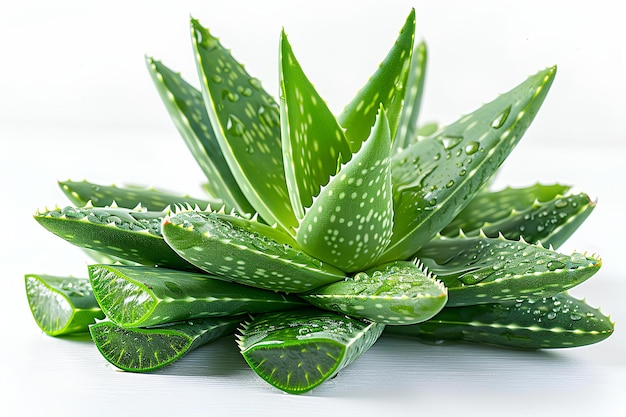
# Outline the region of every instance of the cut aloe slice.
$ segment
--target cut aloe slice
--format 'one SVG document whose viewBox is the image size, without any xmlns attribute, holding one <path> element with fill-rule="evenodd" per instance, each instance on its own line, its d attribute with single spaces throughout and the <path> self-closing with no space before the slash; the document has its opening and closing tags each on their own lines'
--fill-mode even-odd
<svg viewBox="0 0 626 417">
<path fill-rule="evenodd" d="M 154 212 L 146 211 L 140 208 L 130 209 L 115 207 L 87 207 L 81 208 L 68 207 L 38 212 L 34 216 L 38 223 L 56 235 L 79 247 L 99 251 L 114 257 L 126 259 L 140 264 L 152 266 L 156 265 L 174 269 L 193 270 L 198 270 L 175 253 L 163 239 L 161 232 L 161 223 L 165 212 Z"/>
<path fill-rule="evenodd" d="M 169 365 L 191 351 L 207 343 L 234 332 L 240 322 L 240 318 L 232 317 L 220 318 L 194 319 L 156 327 L 131 329 L 121 327 L 110 321 L 102 321 L 88 327 L 92 338 L 100 352 L 108 362 L 123 370 L 133 372 L 148 372 Z"/>
<path fill-rule="evenodd" d="M 433 318 L 423 323 L 407 326 L 388 326 L 384 334 L 411 336 L 426 341 L 442 341 L 453 340 L 474 342 L 523 349 L 567 348 L 588 345 L 602 341 L 613 333 L 614 326 L 610 319 L 604 315 L 597 309 L 565 293 L 561 293 L 548 298 L 529 299 L 498 304 L 487 304 L 461 307 L 445 308 Z"/>
<path fill-rule="evenodd" d="M 483 236 L 476 238 L 444 238 L 431 241 L 418 252 L 417 256 L 448 288 L 448 307 L 499 302 L 528 298 L 549 297 L 578 285 L 596 273 L 602 265 L 601 260 L 578 253 L 568 256 L 537 245 L 532 245 L 522 241 L 510 241 L 503 238 L 492 239 Z"/>
<path fill-rule="evenodd" d="M 300 299 L 279 293 L 262 290 L 224 281 L 205 274 L 169 270 L 164 268 L 105 265 L 90 265 L 88 269 L 95 297 L 108 318 L 116 323 L 125 327 L 143 327 L 196 318 L 218 317 L 298 308 L 306 305 Z"/>
<path fill-rule="evenodd" d="M 335 375 L 342 369 L 370 348 L 382 333 L 385 324 L 362 321 L 334 313 L 311 309 L 288 312 L 281 312 L 259 315 L 250 322 L 243 325 L 239 339 L 239 345 L 242 355 L 255 372 L 268 383 L 283 391 L 294 394 L 299 394 L 309 391 Z"/>
<path fill-rule="evenodd" d="M 26 293 L 31 311 L 38 326 L 46 333 L 52 336 L 56 336 L 89 331 L 87 327 L 98 319 L 104 318 L 104 314 L 98 305 L 92 291 L 89 279 L 85 278 L 62 277 L 34 274 L 26 274 L 25 279 Z"/>
<path fill-rule="evenodd" d="M 558 185 L 545 186 L 538 184 L 527 188 L 507 188 L 501 191 L 480 193 L 440 234 L 454 238 L 461 233 L 467 236 L 478 236 L 481 231 L 487 236 L 494 237 L 501 235 L 510 240 L 518 240 L 522 238 L 529 243 L 536 243 L 540 241 L 543 245 L 557 248 L 569 238 L 595 208 L 595 203 L 584 193 L 563 196 L 569 187 Z"/>
<path fill-rule="evenodd" d="M 299 293 L 341 280 L 345 277 L 345 273 L 306 254 L 294 243 L 286 233 L 258 222 L 218 213 L 202 213 L 192 211 L 178 213 L 168 218 L 163 225 L 163 232 L 166 241 L 180 255 L 199 268 L 228 280 L 255 287 L 276 291 Z"/>
<path fill-rule="evenodd" d="M 364 318 L 381 323 L 396 325 L 419 323 L 432 317 L 444 307 L 447 299 L 447 291 L 441 282 L 435 279 L 428 271 L 412 262 L 398 262 L 380 266 L 357 274 L 342 281 L 331 284 L 300 296 L 317 307 L 336 311 L 355 317 Z"/>
<path fill-rule="evenodd" d="M 117 206 L 131 209 L 140 205 L 148 211 L 162 211 L 170 205 L 179 204 L 187 204 L 205 209 L 210 206 L 214 209 L 220 209 L 224 203 L 218 200 L 199 199 L 149 187 L 128 185 L 124 186 L 97 184 L 85 181 L 74 181 L 68 180 L 59 182 L 60 187 L 71 202 L 77 206 L 86 206 L 90 201 L 92 206 L 99 207 L 112 206 L 115 202 Z"/>
<path fill-rule="evenodd" d="M 392 168 L 394 199 L 394 211 L 393 236 L 382 257 L 381 262 L 409 258 L 422 246 L 434 237 L 470 202 L 473 197 L 497 170 L 519 141 L 542 104 L 556 73 L 556 66 L 538 73 L 508 92 L 455 122 L 441 129 L 434 135 L 419 141 L 392 157 Z"/>
</svg>

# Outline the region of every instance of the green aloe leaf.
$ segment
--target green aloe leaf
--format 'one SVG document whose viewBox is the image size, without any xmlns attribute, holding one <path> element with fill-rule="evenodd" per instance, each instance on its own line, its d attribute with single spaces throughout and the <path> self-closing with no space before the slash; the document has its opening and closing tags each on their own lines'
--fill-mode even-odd
<svg viewBox="0 0 626 417">
<path fill-rule="evenodd" d="M 411 61 L 415 29 L 415 12 L 413 9 L 407 18 L 393 47 L 375 72 L 338 117 L 340 124 L 345 130 L 345 135 L 349 142 L 353 153 L 359 149 L 363 141 L 367 139 L 376 120 L 378 110 L 381 105 L 387 110 L 391 136 L 394 137 L 399 124 Z"/>
<path fill-rule="evenodd" d="M 156 327 L 128 329 L 117 325 L 110 321 L 102 321 L 89 327 L 92 338 L 100 352 L 108 362 L 123 370 L 133 372 L 145 372 L 155 370 L 170 364 L 195 349 L 210 342 L 234 332 L 241 319 L 237 317 L 194 319 Z"/>
<path fill-rule="evenodd" d="M 95 296 L 102 309 L 110 320 L 124 327 L 145 327 L 195 318 L 217 317 L 291 309 L 306 306 L 300 299 L 282 294 L 245 286 L 223 280 L 204 274 L 141 266 L 89 265 L 89 274 Z"/>
<path fill-rule="evenodd" d="M 391 188 L 391 175 L 389 163 L 391 142 L 388 122 L 384 110 L 380 108 L 380 114 L 370 136 L 361 148 L 348 163 L 342 166 L 338 172 L 322 190 L 306 213 L 296 234 L 296 240 L 306 252 L 323 261 L 349 272 L 363 270 L 373 265 L 391 239 L 393 211 Z"/>
<path fill-rule="evenodd" d="M 190 211 L 178 213 L 166 219 L 163 225 L 163 233 L 168 244 L 180 255 L 199 268 L 229 280 L 254 287 L 286 292 L 302 292 L 343 279 L 345 273 L 308 255 L 302 251 L 287 233 L 255 221 L 217 213 L 203 213 Z"/>
<path fill-rule="evenodd" d="M 196 270 L 192 265 L 177 255 L 162 238 L 161 231 L 161 223 L 164 216 L 164 212 L 147 211 L 140 208 L 130 209 L 115 207 L 66 207 L 62 209 L 58 207 L 52 210 L 38 211 L 34 217 L 37 222 L 54 234 L 79 247 L 99 251 L 112 256 L 125 259 L 145 265 L 166 267 L 175 269 Z"/>
<path fill-rule="evenodd" d="M 568 256 L 537 245 L 532 245 L 522 241 L 510 241 L 503 238 L 487 238 L 483 236 L 476 238 L 444 238 L 431 241 L 417 253 L 418 258 L 447 286 L 449 299 L 447 305 L 451 307 L 529 298 L 548 297 L 576 286 L 590 277 L 598 271 L 602 264 L 601 260 L 578 253 Z"/>
<path fill-rule="evenodd" d="M 119 207 L 132 209 L 140 205 L 148 211 L 161 211 L 174 204 L 188 204 L 192 206 L 196 205 L 204 209 L 208 206 L 218 210 L 225 204 L 218 200 L 199 199 L 153 188 L 154 187 L 105 185 L 93 183 L 86 181 L 68 181 L 59 181 L 59 185 L 70 201 L 77 206 L 81 207 L 86 206 L 89 202 L 96 207 L 105 207 L 115 204 Z"/>
<path fill-rule="evenodd" d="M 419 131 L 417 122 L 420 111 L 426 73 L 427 55 L 427 50 L 425 42 L 420 42 L 414 49 L 412 56 L 411 64 L 406 87 L 404 102 L 398 127 L 393 142 L 393 154 L 408 147 L 412 143 L 416 141 L 420 133 L 423 137 L 425 132 L 431 132 L 428 129 Z"/>
<path fill-rule="evenodd" d="M 442 341 L 453 340 L 473 342 L 522 349 L 562 348 L 584 346 L 602 341 L 613 333 L 614 326 L 609 317 L 605 316 L 601 311 L 586 304 L 584 300 L 577 299 L 565 293 L 561 293 L 550 297 L 515 301 L 499 304 L 487 304 L 449 308 L 445 308 L 437 315 L 428 321 L 419 324 L 407 326 L 388 326 L 384 333 L 414 337 L 427 341 Z"/>
<path fill-rule="evenodd" d="M 287 312 L 269 313 L 255 317 L 251 322 L 244 324 L 240 332 L 239 345 L 242 355 L 254 371 L 262 378 L 280 390 L 294 394 L 300 394 L 311 390 L 333 376 L 356 359 L 373 345 L 384 329 L 384 324 L 362 321 L 334 313 L 309 309 Z"/>
<path fill-rule="evenodd" d="M 352 153 L 342 130 L 334 116 L 306 76 L 296 58 L 284 32 L 282 32 L 280 53 L 281 120 L 283 136 L 283 154 L 286 178 L 292 205 L 297 218 L 301 220 L 304 216 L 304 210 L 310 207 L 314 198 L 319 194 L 321 186 L 326 185 L 332 175 L 336 174 L 338 164 L 351 159 Z"/>
<path fill-rule="evenodd" d="M 184 80 L 180 75 L 153 58 L 147 57 L 146 61 L 149 72 L 158 91 L 173 121 L 192 154 L 209 181 L 215 194 L 226 203 L 229 211 L 233 208 L 242 215 L 252 214 L 254 210 L 243 194 L 231 172 L 221 150 L 203 100 L 202 93 Z"/>
<path fill-rule="evenodd" d="M 525 188 L 509 188 L 495 192 L 480 193 L 440 234 L 451 237 L 457 236 L 461 233 L 467 236 L 478 236 L 481 232 L 488 237 L 496 237 L 502 235 L 509 240 L 517 240 L 521 238 L 528 242 L 535 243 L 540 242 L 544 245 L 558 248 L 576 230 L 595 208 L 595 203 L 584 193 L 573 195 L 562 195 L 569 187 L 558 185 L 545 186 L 538 184 Z"/>
<path fill-rule="evenodd" d="M 437 134 L 417 142 L 392 158 L 392 166 L 394 193 L 394 230 L 392 240 L 381 260 L 386 261 L 408 258 L 453 220 L 495 172 L 518 142 L 540 107 L 554 78 L 556 68 L 552 67 L 538 73 L 508 92 L 454 123 L 439 130 Z"/>
<path fill-rule="evenodd" d="M 381 323 L 393 325 L 402 325 L 418 323 L 427 320 L 439 312 L 447 302 L 447 291 L 441 282 L 437 280 L 426 270 L 421 265 L 405 261 L 400 261 L 389 264 L 379 266 L 364 272 L 360 272 L 339 282 L 331 284 L 302 295 L 305 300 L 318 307 L 343 313 L 353 317 L 363 318 Z"/>
<path fill-rule="evenodd" d="M 282 153 L 280 115 L 279 107 L 271 96 L 266 93 L 257 79 L 250 76 L 241 64 L 236 61 L 214 36 L 196 20 L 192 19 L 192 39 L 196 55 L 196 60 L 204 98 L 209 118 L 218 142 L 232 173 L 246 198 L 263 219 L 270 224 L 278 224 L 290 233 L 298 225 L 291 206 L 285 178 Z"/>
<path fill-rule="evenodd" d="M 55 336 L 84 332 L 88 332 L 88 326 L 104 316 L 95 298 L 88 278 L 62 277 L 37 274 L 26 274 L 25 279 L 26 294 L 31 311 L 38 326 L 48 335 Z"/>
<path fill-rule="evenodd" d="M 513 212 L 523 211 L 537 202 L 544 203 L 552 200 L 558 196 L 565 195 L 570 189 L 569 185 L 553 184 L 546 185 L 537 183 L 527 187 L 519 188 L 507 187 L 498 191 L 481 190 L 472 200 L 440 233 L 445 236 L 456 237 L 461 230 L 466 234 L 473 231 L 479 230 L 487 223 L 494 223 L 510 217 Z"/>
</svg>

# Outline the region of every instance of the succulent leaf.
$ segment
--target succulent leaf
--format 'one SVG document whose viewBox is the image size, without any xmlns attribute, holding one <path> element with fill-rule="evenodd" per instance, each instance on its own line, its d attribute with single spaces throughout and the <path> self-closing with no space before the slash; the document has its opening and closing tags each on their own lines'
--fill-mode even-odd
<svg viewBox="0 0 626 417">
<path fill-rule="evenodd" d="M 392 228 L 393 208 L 391 189 L 391 175 L 389 163 L 391 146 L 389 127 L 385 112 L 382 108 L 370 136 L 358 152 L 339 171 L 322 190 L 306 213 L 297 231 L 296 240 L 305 251 L 315 257 L 348 272 L 363 270 L 373 265 L 389 242 Z"/>
<path fill-rule="evenodd" d="M 403 149 L 407 148 L 410 144 L 416 141 L 419 134 L 424 136 L 424 132 L 429 132 L 429 130 L 422 130 L 422 133 L 418 127 L 417 122 L 422 100 L 426 72 L 427 54 L 426 43 L 420 42 L 415 48 L 413 52 L 406 88 L 404 102 L 398 127 L 393 142 L 393 153 L 396 153 Z"/>
<path fill-rule="evenodd" d="M 532 245 L 522 241 L 510 241 L 503 238 L 487 238 L 483 236 L 476 238 L 445 238 L 433 240 L 423 247 L 416 255 L 444 284 L 448 289 L 448 301 L 447 306 L 451 307 L 529 298 L 548 297 L 576 286 L 590 277 L 598 271 L 602 264 L 601 260 L 578 253 L 567 256 L 538 245 Z"/>
<path fill-rule="evenodd" d="M 152 266 L 156 265 L 169 268 L 187 270 L 197 270 L 194 266 L 187 262 L 176 254 L 163 239 L 161 232 L 161 223 L 165 212 L 157 212 L 147 211 L 140 208 L 130 209 L 115 207 L 86 207 L 78 208 L 69 206 L 62 209 L 58 208 L 37 212 L 34 217 L 37 222 L 49 231 L 71 243 L 79 247 L 99 251 L 112 256 L 129 260 L 140 264 Z"/>
<path fill-rule="evenodd" d="M 413 9 L 407 18 L 394 45 L 376 71 L 341 113 L 338 118 L 340 124 L 345 130 L 345 135 L 349 142 L 353 153 L 361 147 L 363 141 L 367 139 L 376 120 L 378 110 L 381 105 L 387 110 L 391 137 L 395 136 L 399 124 L 411 61 L 415 31 L 415 13 Z"/>
<path fill-rule="evenodd" d="M 280 115 L 279 107 L 271 96 L 265 92 L 257 78 L 251 77 L 242 65 L 236 61 L 214 36 L 196 20 L 191 19 L 192 39 L 196 54 L 196 61 L 207 111 L 219 145 L 233 175 L 246 198 L 263 219 L 270 224 L 278 224 L 291 234 L 297 225 L 297 221 L 292 209 L 286 183 L 282 153 Z"/>
<path fill-rule="evenodd" d="M 443 308 L 447 300 L 447 291 L 443 284 L 437 280 L 424 268 L 412 262 L 404 261 L 397 261 L 389 264 L 378 266 L 367 271 L 358 273 L 339 282 L 333 283 L 301 295 L 308 302 L 318 307 L 339 312 L 354 317 L 367 319 L 380 323 L 391 325 L 402 325 L 419 323 L 431 318 Z"/>
<path fill-rule="evenodd" d="M 199 199 L 149 187 L 129 185 L 124 186 L 95 184 L 87 181 L 68 181 L 59 181 L 59 186 L 71 202 L 77 206 L 82 207 L 90 203 L 96 207 L 105 207 L 115 204 L 119 207 L 134 208 L 140 205 L 148 211 L 164 211 L 169 205 L 180 204 L 187 204 L 204 208 L 208 206 L 218 209 L 225 204 L 221 201 L 215 200 Z"/>
<path fill-rule="evenodd" d="M 88 278 L 62 277 L 38 274 L 26 274 L 25 279 L 25 285 L 27 298 L 33 317 L 40 328 L 49 335 L 54 336 L 65 335 L 74 333 L 87 332 L 90 324 L 94 323 L 96 319 L 103 319 L 104 315 L 97 303 L 89 282 Z"/>
<path fill-rule="evenodd" d="M 412 145 L 392 158 L 392 167 L 394 194 L 394 227 L 392 239 L 380 261 L 389 261 L 408 258 L 453 220 L 502 163 L 520 139 L 541 105 L 556 73 L 556 66 L 538 73 L 508 92 L 454 123 L 438 131 L 436 135 L 431 136 Z"/>
<path fill-rule="evenodd" d="M 196 318 L 216 317 L 284 310 L 301 307 L 305 305 L 301 300 L 295 297 L 241 285 L 202 273 L 196 273 L 160 268 L 141 266 L 92 265 L 88 267 L 91 282 L 96 299 L 108 318 L 123 327 L 145 327 Z"/>
<path fill-rule="evenodd" d="M 459 340 L 522 349 L 568 348 L 588 345 L 602 341 L 613 333 L 614 326 L 610 319 L 599 310 L 590 306 L 583 300 L 579 300 L 565 293 L 560 293 L 550 297 L 515 301 L 498 304 L 486 304 L 461 307 L 445 308 L 436 316 L 425 322 L 408 326 L 388 326 L 384 333 L 414 337 L 423 340 L 436 341 Z"/>
<path fill-rule="evenodd" d="M 242 215 L 252 215 L 254 210 L 243 194 L 231 172 L 221 150 L 203 100 L 202 93 L 184 80 L 180 75 L 153 58 L 147 57 L 146 61 L 149 72 L 158 91 L 173 121 L 192 154 L 209 181 L 215 193 L 229 207 L 233 208 Z"/>
<path fill-rule="evenodd" d="M 283 231 L 254 221 L 216 213 L 182 212 L 167 218 L 163 224 L 163 233 L 168 244 L 180 255 L 199 268 L 228 280 L 251 286 L 270 290 L 296 293 L 305 291 L 343 279 L 346 275 L 341 271 L 306 254 L 295 243 L 291 245 L 290 237 Z"/>
<path fill-rule="evenodd" d="M 299 394 L 309 391 L 335 375 L 369 349 L 380 336 L 384 328 L 384 324 L 362 321 L 334 313 L 310 309 L 287 312 L 269 313 L 257 316 L 250 323 L 245 323 L 240 331 L 239 345 L 242 355 L 254 371 L 262 378 L 280 390 L 294 394 Z"/>
<path fill-rule="evenodd" d="M 110 321 L 102 321 L 90 326 L 89 330 L 97 348 L 106 360 L 118 368 L 132 372 L 146 372 L 161 368 L 170 364 L 195 349 L 210 342 L 229 334 L 234 333 L 240 321 L 238 317 L 194 319 L 151 328 L 137 328 L 131 329 L 122 327 Z"/>
<path fill-rule="evenodd" d="M 501 191 L 489 193 L 480 193 L 440 234 L 453 237 L 462 233 L 466 236 L 476 237 L 482 233 L 489 237 L 503 236 L 509 240 L 524 240 L 531 243 L 541 242 L 543 245 L 558 248 L 582 223 L 595 208 L 595 204 L 585 193 L 563 196 L 558 190 L 564 186 L 542 186 L 538 184 L 531 187 L 520 189 L 507 188 Z"/>
<path fill-rule="evenodd" d="M 342 163 L 350 159 L 352 154 L 342 129 L 324 101 L 319 95 L 304 73 L 293 52 L 286 35 L 282 31 L 280 52 L 281 121 L 283 136 L 282 146 L 286 178 L 292 205 L 297 218 L 301 220 L 304 216 L 304 210 L 310 207 L 314 199 L 319 193 L 321 187 L 327 184 L 331 176 L 336 174 L 338 161 Z"/>
</svg>

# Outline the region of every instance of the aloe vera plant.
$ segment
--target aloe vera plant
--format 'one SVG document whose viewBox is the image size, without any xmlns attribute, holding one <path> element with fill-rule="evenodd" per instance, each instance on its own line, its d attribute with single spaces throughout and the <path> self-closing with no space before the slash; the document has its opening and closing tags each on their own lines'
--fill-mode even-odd
<svg viewBox="0 0 626 417">
<path fill-rule="evenodd" d="M 594 275 L 602 265 L 600 257 L 580 253 L 563 254 L 556 251 L 596 207 L 585 193 L 572 194 L 566 185 L 546 184 L 492 191 L 490 181 L 535 117 L 556 75 L 556 66 L 541 70 L 487 104 L 441 128 L 437 124 L 418 125 L 427 61 L 426 43 L 415 44 L 415 13 L 411 11 L 395 42 L 372 76 L 338 116 L 333 114 L 306 75 L 284 30 L 280 35 L 278 100 L 274 99 L 216 37 L 196 19 L 191 19 L 191 36 L 199 79 L 198 89 L 155 58 L 146 58 L 148 71 L 171 118 L 206 177 L 203 199 L 146 187 L 106 185 L 67 180 L 58 184 L 74 205 L 38 211 L 34 218 L 49 231 L 93 254 L 97 262 L 89 267 L 90 283 L 107 320 L 92 325 L 90 332 L 105 358 L 123 370 L 143 372 L 169 364 L 190 350 L 238 327 L 239 349 L 253 370 L 274 387 L 293 394 L 312 390 L 364 353 L 382 335 L 408 335 L 421 339 L 452 339 L 522 348 L 560 348 L 597 343 L 612 334 L 614 324 L 600 312 L 565 292 Z M 64 296 L 49 296 L 51 285 L 27 276 L 28 297 L 34 313 L 50 334 L 61 334 L 66 315 Z"/>
</svg>

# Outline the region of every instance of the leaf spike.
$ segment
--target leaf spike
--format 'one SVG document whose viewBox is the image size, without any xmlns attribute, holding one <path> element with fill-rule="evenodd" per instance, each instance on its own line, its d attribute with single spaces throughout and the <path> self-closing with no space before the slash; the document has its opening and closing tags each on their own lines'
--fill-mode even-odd
<svg viewBox="0 0 626 417">
<path fill-rule="evenodd" d="M 484 232 L 482 228 L 479 231 L 479 238 L 487 238 L 487 236 Z"/>
<path fill-rule="evenodd" d="M 84 207 L 85 208 L 94 208 L 94 205 L 93 205 L 91 200 L 88 200 Z"/>
</svg>

